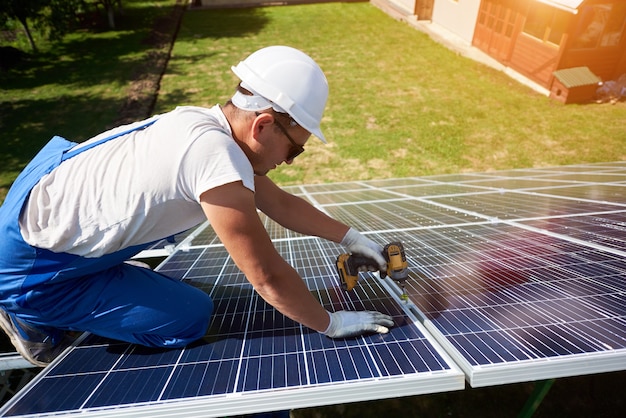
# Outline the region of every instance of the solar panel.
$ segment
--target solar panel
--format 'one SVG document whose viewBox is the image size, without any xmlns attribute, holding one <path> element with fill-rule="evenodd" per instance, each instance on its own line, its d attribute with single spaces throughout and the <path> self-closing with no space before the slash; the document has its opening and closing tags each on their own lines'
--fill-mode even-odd
<svg viewBox="0 0 626 418">
<path fill-rule="evenodd" d="M 482 217 L 484 221 L 396 232 L 392 237 L 404 241 L 413 274 L 407 290 L 422 316 L 426 327 L 444 346 L 465 372 L 469 383 L 475 387 L 624 369 L 626 362 L 626 214 L 626 189 L 624 163 L 593 166 L 554 168 L 524 174 L 523 180 L 511 172 L 503 173 L 430 177 L 429 180 L 452 181 L 460 188 L 457 195 L 442 196 L 445 192 L 420 198 L 420 204 L 428 204 L 476 217 Z M 463 193 L 463 185 L 492 188 L 498 191 Z M 546 179 L 559 181 L 551 186 L 545 183 Z"/>
<path fill-rule="evenodd" d="M 220 245 L 190 247 L 177 251 L 160 267 L 160 271 L 199 287 L 211 295 L 216 303 L 214 317 L 205 339 L 182 350 L 154 350 L 88 336 L 60 360 L 46 369 L 33 385 L 2 411 L 3 416 L 45 416 L 72 413 L 91 416 L 119 416 L 121 407 L 125 414 L 147 414 L 151 417 L 200 413 L 216 416 L 335 403 L 350 399 L 354 401 L 460 389 L 464 387 L 463 374 L 415 319 L 406 313 L 378 280 L 365 280 L 356 292 L 347 295 L 339 286 L 329 253 L 339 253 L 336 245 L 309 238 L 276 241 L 276 247 L 302 274 L 311 290 L 328 309 L 375 309 L 393 315 L 396 325 L 389 334 L 342 340 L 333 340 L 301 326 L 281 315 L 259 298 Z M 211 231 L 205 229 L 200 240 L 210 240 Z"/>
<path fill-rule="evenodd" d="M 271 220 L 260 215 L 278 251 L 299 271 L 313 293 L 328 309 L 376 309 L 393 315 L 396 325 L 389 334 L 346 340 L 330 340 L 285 318 L 259 298 L 234 265 L 210 227 L 200 228 L 181 243 L 158 269 L 207 291 L 216 301 L 214 318 L 205 339 L 182 350 L 152 350 L 87 336 L 45 371 L 0 411 L 2 416 L 73 414 L 116 417 L 120 413 L 148 416 L 172 416 L 202 411 L 210 416 L 284 409 L 461 389 L 463 376 L 474 387 L 625 369 L 626 357 L 626 161 L 600 164 L 295 186 L 287 188 L 338 219 L 361 230 L 379 242 L 403 241 L 409 264 L 408 303 L 401 302 L 396 284 L 365 273 L 353 292 L 344 292 L 339 286 L 332 261 L 343 249 L 332 243 L 286 231 Z"/>
</svg>

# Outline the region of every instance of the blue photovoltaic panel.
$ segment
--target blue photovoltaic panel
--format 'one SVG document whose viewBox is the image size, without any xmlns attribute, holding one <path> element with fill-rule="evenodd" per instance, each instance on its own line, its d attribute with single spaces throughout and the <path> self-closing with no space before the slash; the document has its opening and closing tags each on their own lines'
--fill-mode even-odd
<svg viewBox="0 0 626 418">
<path fill-rule="evenodd" d="M 420 196 L 415 213 L 425 214 L 418 206 L 429 204 L 482 218 L 486 221 L 427 228 L 422 220 L 418 228 L 389 233 L 389 238 L 404 241 L 412 277 L 408 285 L 411 300 L 423 316 L 426 326 L 440 341 L 465 372 L 472 387 L 623 369 L 626 363 L 626 185 L 623 181 L 626 165 L 612 164 L 585 167 L 567 167 L 562 173 L 556 169 L 538 170 L 522 179 L 515 175 L 485 179 L 490 174 L 445 176 L 438 179 L 447 182 L 453 179 L 460 193 L 447 196 L 445 192 Z M 463 193 L 462 185 L 498 188 L 492 192 Z M 380 212 L 396 203 L 377 203 Z M 550 187 L 546 185 L 546 179 L 559 181 Z M 341 211 L 348 214 L 352 210 L 344 206 Z"/>
<path fill-rule="evenodd" d="M 371 399 L 414 393 L 425 393 L 459 389 L 464 386 L 462 374 L 423 332 L 423 328 L 408 317 L 400 305 L 381 287 L 382 281 L 365 278 L 357 291 L 347 295 L 339 286 L 329 254 L 338 254 L 338 247 L 320 240 L 307 238 L 276 242 L 277 248 L 304 277 L 310 289 L 328 309 L 375 309 L 393 315 L 396 325 L 389 334 L 342 340 L 333 340 L 299 325 L 280 314 L 258 297 L 221 246 L 194 247 L 174 254 L 161 266 L 160 271 L 201 288 L 212 296 L 215 302 L 214 318 L 205 339 L 182 350 L 156 350 L 107 341 L 91 335 L 69 352 L 63 360 L 45 370 L 31 389 L 20 394 L 20 400 L 4 411 L 4 416 L 41 415 L 64 413 L 99 416 L 115 415 L 109 407 L 126 408 L 157 416 L 174 404 L 178 414 L 184 415 L 185 408 L 202 409 L 208 416 L 268 410 L 306 405 L 319 405 L 342 401 L 342 390 L 348 391 L 350 400 Z M 212 235 L 206 230 L 202 235 Z"/>
<path fill-rule="evenodd" d="M 544 230 L 556 234 L 565 235 L 571 238 L 583 241 L 590 244 L 594 243 L 601 246 L 623 251 L 626 247 L 626 221 L 622 212 L 593 215 L 570 217 L 566 217 L 555 219 L 543 219 L 523 222 L 523 224 Z"/>
<path fill-rule="evenodd" d="M 412 265 L 416 264 L 414 278 L 409 284 L 411 298 L 425 316 L 428 329 L 443 337 L 454 358 L 464 365 L 472 386 L 511 382 L 620 369 L 626 364 L 626 263 L 624 256 L 504 224 L 491 225 L 477 225 L 420 232 L 419 239 L 429 245 L 410 250 L 409 257 Z"/>
<path fill-rule="evenodd" d="M 436 198 L 429 199 L 431 202 L 449 207 L 457 208 L 463 212 L 478 213 L 488 218 L 503 220 L 509 219 L 548 218 L 570 215 L 578 215 L 582 213 L 606 213 L 624 209 L 624 205 L 618 207 L 614 204 L 576 199 L 568 199 L 560 197 L 547 196 L 544 189 L 541 194 L 504 191 L 497 192 Z"/>
<path fill-rule="evenodd" d="M 626 369 L 626 162 L 600 164 L 314 185 L 290 186 L 289 191 L 317 205 L 321 210 L 359 229 L 378 242 L 403 241 L 409 265 L 408 304 L 399 303 L 399 291 L 393 282 L 365 274 L 353 292 L 341 291 L 332 262 L 342 249 L 335 244 L 286 231 L 262 214 L 262 220 L 280 253 L 300 272 L 310 289 L 328 309 L 376 309 L 393 315 L 397 324 L 390 333 L 351 340 L 329 340 L 281 316 L 259 299 L 230 260 L 210 227 L 191 235 L 159 269 L 204 290 L 216 300 L 216 314 L 205 340 L 181 350 L 157 351 L 88 337 L 45 371 L 1 411 L 4 416 L 64 413 L 78 413 L 96 416 L 117 416 L 119 409 L 156 416 L 173 416 L 198 409 L 220 415 L 344 402 L 348 395 L 352 401 L 460 388 L 458 366 L 473 387 Z"/>
</svg>

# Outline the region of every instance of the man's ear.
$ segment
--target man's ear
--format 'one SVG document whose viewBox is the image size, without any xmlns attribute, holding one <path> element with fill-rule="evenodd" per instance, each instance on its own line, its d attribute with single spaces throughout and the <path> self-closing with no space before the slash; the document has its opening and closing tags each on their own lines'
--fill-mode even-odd
<svg viewBox="0 0 626 418">
<path fill-rule="evenodd" d="M 253 137 L 257 140 L 267 137 L 266 136 L 270 131 L 274 122 L 274 118 L 273 115 L 266 113 L 260 113 L 255 119 L 252 125 Z"/>
</svg>

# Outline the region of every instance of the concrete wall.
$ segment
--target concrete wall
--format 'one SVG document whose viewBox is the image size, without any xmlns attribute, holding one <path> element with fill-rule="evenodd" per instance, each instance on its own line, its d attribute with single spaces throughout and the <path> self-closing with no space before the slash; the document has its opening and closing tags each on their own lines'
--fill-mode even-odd
<svg viewBox="0 0 626 418">
<path fill-rule="evenodd" d="M 415 0 L 391 0 L 389 1 L 398 7 L 409 15 L 413 15 L 414 14 L 415 4 Z"/>
<path fill-rule="evenodd" d="M 480 0 L 435 0 L 433 11 L 432 21 L 440 25 L 460 37 L 469 44 L 471 44 L 473 37 L 480 4 Z"/>
</svg>

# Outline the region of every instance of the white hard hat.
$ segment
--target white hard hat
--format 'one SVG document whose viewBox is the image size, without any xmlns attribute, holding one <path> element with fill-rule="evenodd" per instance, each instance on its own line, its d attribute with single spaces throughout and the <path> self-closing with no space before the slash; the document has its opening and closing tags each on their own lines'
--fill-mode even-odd
<svg viewBox="0 0 626 418">
<path fill-rule="evenodd" d="M 328 84 L 323 72 L 314 60 L 304 53 L 296 49 L 285 46 L 270 46 L 259 50 L 253 53 L 237 65 L 232 67 L 232 71 L 242 80 L 242 87 L 263 98 L 270 102 L 270 106 L 281 112 L 287 113 L 302 127 L 326 143 L 325 138 L 320 129 L 320 122 L 322 118 L 328 95 Z M 261 110 L 263 100 L 253 100 L 249 103 L 240 96 L 236 95 L 239 100 L 233 100 L 234 105 L 251 110 Z"/>
</svg>

